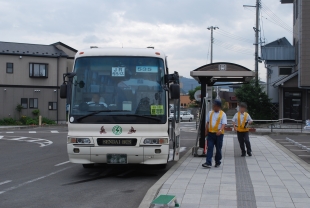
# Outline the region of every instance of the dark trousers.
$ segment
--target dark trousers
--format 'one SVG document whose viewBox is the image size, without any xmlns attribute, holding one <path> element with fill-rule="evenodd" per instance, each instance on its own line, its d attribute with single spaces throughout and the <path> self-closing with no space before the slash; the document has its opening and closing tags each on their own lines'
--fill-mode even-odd
<svg viewBox="0 0 310 208">
<path fill-rule="evenodd" d="M 215 160 L 216 164 L 221 164 L 222 154 L 223 139 L 224 135 L 222 134 L 219 136 L 216 135 L 216 133 L 208 133 L 207 139 L 208 149 L 207 148 L 206 162 L 208 165 L 212 165 L 212 160 L 214 147 L 215 145 L 216 151 Z"/>
<path fill-rule="evenodd" d="M 237 135 L 240 146 L 242 153 L 243 154 L 247 153 L 251 153 L 252 152 L 251 147 L 250 141 L 249 138 L 249 132 L 237 132 Z M 245 150 L 245 145 L 246 147 L 247 150 Z"/>
</svg>

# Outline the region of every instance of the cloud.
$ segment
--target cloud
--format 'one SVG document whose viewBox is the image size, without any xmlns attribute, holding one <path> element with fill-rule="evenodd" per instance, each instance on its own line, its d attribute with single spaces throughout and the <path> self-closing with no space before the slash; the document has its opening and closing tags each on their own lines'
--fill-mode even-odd
<svg viewBox="0 0 310 208">
<path fill-rule="evenodd" d="M 182 76 L 189 77 L 190 71 L 210 62 L 210 32 L 207 27 L 213 25 L 221 28 L 213 34 L 215 39 L 213 58 L 215 62 L 221 61 L 234 62 L 254 70 L 254 41 L 255 11 L 251 9 L 244 9 L 243 4 L 254 4 L 254 0 L 197 0 L 193 1 L 185 0 L 159 0 L 155 1 L 147 0 L 121 0 L 117 1 L 99 0 L 94 0 L 86 2 L 81 0 L 69 0 L 65 1 L 59 0 L 50 1 L 32 0 L 24 1 L 20 0 L 12 1 L 0 0 L 0 15 L 1 41 L 22 42 L 48 44 L 61 41 L 77 49 L 89 48 L 90 44 L 102 47 L 125 47 L 144 48 L 148 46 L 153 46 L 164 51 L 168 57 L 169 66 L 172 71 L 178 71 Z M 263 27 L 261 31 L 262 41 L 269 42 L 285 36 L 291 41 L 293 35 L 270 21 L 263 19 Z M 281 5 L 278 0 L 262 0 L 270 10 L 289 25 L 292 25 L 292 5 Z M 260 78 L 265 79 L 265 70 L 263 64 L 260 64 Z M 233 39 L 231 33 L 234 37 L 239 36 L 251 40 Z M 267 16 L 263 10 L 263 16 Z"/>
</svg>

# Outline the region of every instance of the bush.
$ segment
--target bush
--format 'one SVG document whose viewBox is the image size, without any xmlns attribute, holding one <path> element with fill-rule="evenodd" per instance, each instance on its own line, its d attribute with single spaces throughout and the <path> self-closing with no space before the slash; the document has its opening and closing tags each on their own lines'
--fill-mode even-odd
<svg viewBox="0 0 310 208">
<path fill-rule="evenodd" d="M 43 117 L 42 118 L 42 124 L 56 124 L 56 122 L 47 118 Z"/>
<path fill-rule="evenodd" d="M 36 109 L 32 111 L 32 114 L 37 117 L 39 115 L 40 111 L 39 109 Z"/>
<path fill-rule="evenodd" d="M 25 125 L 27 121 L 28 117 L 23 115 L 22 117 L 21 115 L 20 122 Z"/>
<path fill-rule="evenodd" d="M 26 125 L 38 125 L 38 120 L 30 118 L 28 120 L 27 118 Z"/>
<path fill-rule="evenodd" d="M 2 118 L 4 119 L 0 120 L 0 125 L 16 125 L 16 121 L 12 118 Z"/>
</svg>

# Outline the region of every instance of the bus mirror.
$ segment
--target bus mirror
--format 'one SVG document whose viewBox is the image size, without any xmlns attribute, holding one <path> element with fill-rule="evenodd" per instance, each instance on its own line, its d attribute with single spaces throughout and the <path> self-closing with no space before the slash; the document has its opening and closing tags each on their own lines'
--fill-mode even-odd
<svg viewBox="0 0 310 208">
<path fill-rule="evenodd" d="M 67 87 L 66 83 L 63 83 L 60 87 L 60 98 L 65 99 L 63 98 L 67 98 Z"/>
<path fill-rule="evenodd" d="M 179 84 L 171 84 L 170 87 L 170 99 L 180 99 L 180 88 Z"/>
</svg>

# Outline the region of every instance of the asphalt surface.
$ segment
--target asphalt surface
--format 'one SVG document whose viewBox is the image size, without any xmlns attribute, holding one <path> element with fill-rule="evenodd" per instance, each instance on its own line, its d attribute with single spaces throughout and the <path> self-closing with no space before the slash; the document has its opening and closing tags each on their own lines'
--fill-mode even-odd
<svg viewBox="0 0 310 208">
<path fill-rule="evenodd" d="M 310 135 L 298 136 L 290 135 L 284 136 L 286 135 L 271 135 L 270 137 L 283 146 L 289 150 L 294 154 L 309 164 L 310 164 L 310 152 L 307 152 L 307 150 L 303 150 L 303 149 L 287 141 L 286 138 L 289 138 L 307 147 L 308 148 L 310 148 Z"/>
<path fill-rule="evenodd" d="M 99 165 L 90 169 L 84 169 L 81 165 L 69 163 L 66 148 L 66 142 L 67 128 L 63 127 L 54 128 L 50 127 L 46 128 L 42 128 L 0 131 L 0 208 L 31 207 L 31 208 L 44 207 L 65 207 L 81 207 L 120 208 L 124 207 L 129 208 L 137 208 L 147 191 L 175 162 L 170 162 L 166 168 L 161 170 L 150 166 L 136 165 L 117 166 Z M 190 123 L 182 123 L 181 132 L 181 143 L 182 151 L 180 155 L 182 157 L 194 144 L 196 138 L 195 127 L 195 122 Z"/>
</svg>

